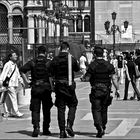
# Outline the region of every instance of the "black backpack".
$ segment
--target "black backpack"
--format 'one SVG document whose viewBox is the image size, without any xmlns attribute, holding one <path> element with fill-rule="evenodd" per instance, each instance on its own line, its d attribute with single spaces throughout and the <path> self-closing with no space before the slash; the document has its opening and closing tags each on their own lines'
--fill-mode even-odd
<svg viewBox="0 0 140 140">
<path fill-rule="evenodd" d="M 44 57 L 38 57 L 38 58 L 34 60 L 34 64 L 33 71 L 35 80 L 47 80 L 49 76 L 48 66 L 49 60 L 48 60 Z"/>
</svg>

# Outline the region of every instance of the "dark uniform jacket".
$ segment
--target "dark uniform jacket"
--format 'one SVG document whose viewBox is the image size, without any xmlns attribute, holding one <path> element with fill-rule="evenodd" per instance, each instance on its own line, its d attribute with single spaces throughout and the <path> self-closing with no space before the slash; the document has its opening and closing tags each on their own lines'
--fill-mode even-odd
<svg viewBox="0 0 140 140">
<path fill-rule="evenodd" d="M 50 89 L 51 89 L 50 81 L 49 80 L 50 75 L 51 77 L 50 73 L 49 64 L 49 60 L 48 60 L 45 58 L 45 56 L 38 56 L 37 60 L 38 58 L 41 59 L 46 59 L 46 61 L 47 62 L 48 61 L 48 63 L 46 66 L 47 71 L 44 75 L 43 72 L 41 75 L 42 70 L 38 70 L 39 74 L 40 72 L 40 77 L 37 77 L 36 74 L 35 70 L 34 70 L 36 59 L 34 59 L 28 62 L 23 66 L 20 68 L 20 72 L 25 73 L 29 72 L 30 70 L 31 74 L 31 78 L 32 80 L 31 85 L 34 85 L 38 82 L 36 81 L 43 80 L 43 83 L 47 83 L 47 88 Z"/>
<path fill-rule="evenodd" d="M 54 76 L 56 80 L 68 80 L 68 53 L 66 52 L 60 52 L 60 54 L 52 60 L 51 65 L 51 72 L 53 76 Z M 74 72 L 78 72 L 80 70 L 79 65 L 74 57 L 72 57 L 72 79 L 74 82 Z"/>
<path fill-rule="evenodd" d="M 74 72 L 78 72 L 80 69 L 79 65 L 75 58 L 73 56 L 72 59 L 72 84 L 70 87 L 68 84 L 68 53 L 66 52 L 60 52 L 60 54 L 51 61 L 51 73 L 55 80 L 55 92 L 57 96 L 56 97 L 60 96 L 59 95 L 59 94 L 61 95 L 65 95 L 71 97 L 74 93 L 75 95 L 74 89 L 75 91 L 76 85 L 76 83 L 74 81 Z"/>
<path fill-rule="evenodd" d="M 90 78 L 90 83 L 92 87 L 95 83 L 106 83 L 110 84 L 111 80 L 111 75 L 116 73 L 115 72 L 114 66 L 107 61 L 106 61 L 103 59 L 96 59 L 92 62 L 90 63 L 92 64 L 90 64 L 86 74 L 86 76 L 89 76 Z"/>
</svg>

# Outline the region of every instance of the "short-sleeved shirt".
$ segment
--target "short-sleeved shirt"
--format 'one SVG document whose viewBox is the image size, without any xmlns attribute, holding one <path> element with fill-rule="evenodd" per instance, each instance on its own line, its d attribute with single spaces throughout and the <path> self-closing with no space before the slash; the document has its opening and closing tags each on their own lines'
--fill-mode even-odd
<svg viewBox="0 0 140 140">
<path fill-rule="evenodd" d="M 82 55 L 80 58 L 80 68 L 82 69 L 86 69 L 86 64 L 87 60 L 85 56 Z"/>
</svg>

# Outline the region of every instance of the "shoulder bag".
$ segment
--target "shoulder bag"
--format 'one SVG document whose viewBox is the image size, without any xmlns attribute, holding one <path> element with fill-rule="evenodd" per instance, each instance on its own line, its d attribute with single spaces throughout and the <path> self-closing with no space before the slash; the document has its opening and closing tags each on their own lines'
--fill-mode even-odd
<svg viewBox="0 0 140 140">
<path fill-rule="evenodd" d="M 10 76 L 11 77 L 6 76 L 5 80 L 3 81 L 3 85 L 4 87 L 8 87 L 10 79 L 15 71 L 16 67 L 16 64 L 15 67 L 13 71 Z"/>
</svg>

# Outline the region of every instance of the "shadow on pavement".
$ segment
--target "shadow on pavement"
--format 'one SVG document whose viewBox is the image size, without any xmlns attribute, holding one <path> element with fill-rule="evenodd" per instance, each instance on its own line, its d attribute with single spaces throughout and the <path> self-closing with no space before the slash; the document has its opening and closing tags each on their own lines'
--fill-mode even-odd
<svg viewBox="0 0 140 140">
<path fill-rule="evenodd" d="M 83 132 L 75 132 L 75 134 L 81 136 L 79 135 L 84 136 L 88 137 L 86 136 L 91 137 L 95 138 L 96 137 L 96 133 Z"/>
<path fill-rule="evenodd" d="M 18 130 L 20 131 L 16 131 L 6 132 L 7 133 L 17 133 L 25 135 L 32 137 L 32 131 L 22 130 Z M 59 133 L 53 133 L 49 136 L 51 137 L 55 137 L 58 138 L 59 137 Z M 41 131 L 39 135 L 42 136 L 46 136 L 42 134 L 43 133 Z"/>
<path fill-rule="evenodd" d="M 20 131 L 16 131 L 6 132 L 7 133 L 18 133 L 23 134 L 28 136 L 32 136 L 32 131 L 22 130 L 18 130 Z"/>
<path fill-rule="evenodd" d="M 75 135 L 81 136 L 81 137 L 85 136 L 86 137 L 90 137 L 95 138 L 96 137 L 96 133 L 82 132 L 75 132 Z M 16 131 L 6 132 L 7 133 L 17 133 L 25 135 L 32 137 L 32 131 L 22 130 L 18 130 L 20 131 Z M 59 133 L 53 133 L 49 136 L 52 137 L 60 138 L 59 137 Z M 43 133 L 41 131 L 39 135 L 41 136 L 46 136 L 41 134 Z"/>
</svg>

